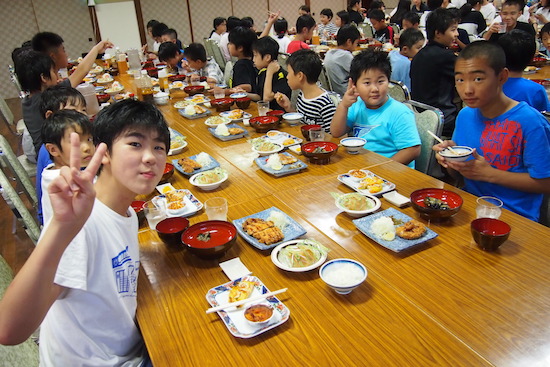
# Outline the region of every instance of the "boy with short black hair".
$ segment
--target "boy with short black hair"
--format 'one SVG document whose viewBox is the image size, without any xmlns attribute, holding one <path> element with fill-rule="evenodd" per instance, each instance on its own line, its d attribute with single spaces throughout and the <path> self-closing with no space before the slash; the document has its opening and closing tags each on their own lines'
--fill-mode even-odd
<svg viewBox="0 0 550 367">
<path fill-rule="evenodd" d="M 164 62 L 169 66 L 180 74 L 185 74 L 189 69 L 189 65 L 185 59 L 184 50 L 180 49 L 175 43 L 169 42 L 163 42 L 159 48 L 158 55 L 159 61 Z"/>
<path fill-rule="evenodd" d="M 327 8 L 323 8 L 320 13 L 320 22 L 317 26 L 319 36 L 323 39 L 328 39 L 337 33 L 338 27 L 333 23 L 331 21 L 333 17 L 333 13 L 331 9 Z"/>
<path fill-rule="evenodd" d="M 501 21 L 506 25 L 506 33 L 514 29 L 519 29 L 524 31 L 535 37 L 536 33 L 533 25 L 523 22 L 517 20 L 522 14 L 526 3 L 522 0 L 505 0 L 501 7 L 500 14 Z M 489 27 L 483 36 L 483 38 L 492 42 L 497 42 L 504 33 L 500 33 L 500 22 L 494 21 Z"/>
<path fill-rule="evenodd" d="M 420 17 L 417 13 L 410 11 L 412 12 L 407 12 L 403 17 L 402 23 L 403 29 L 413 28 L 418 29 L 419 27 Z"/>
<path fill-rule="evenodd" d="M 393 43 L 393 28 L 388 26 L 386 23 L 385 18 L 386 17 L 383 11 L 378 9 L 374 9 L 369 11 L 368 16 L 371 23 L 375 31 L 374 34 L 374 39 L 382 43 Z"/>
<path fill-rule="evenodd" d="M 237 27 L 229 33 L 229 49 L 231 56 L 235 57 L 238 59 L 233 66 L 232 74 L 229 87 L 233 89 L 238 88 L 243 90 L 248 93 L 249 93 L 257 89 L 257 85 L 256 79 L 258 74 L 255 68 L 252 59 L 253 55 L 252 48 L 253 43 L 257 41 L 257 35 L 252 29 L 244 27 Z"/>
<path fill-rule="evenodd" d="M 254 66 L 259 70 L 257 82 L 257 87 L 253 94 L 249 94 L 251 98 L 256 101 L 261 100 L 270 102 L 270 109 L 275 110 L 281 110 L 282 108 L 275 99 L 275 93 L 281 93 L 290 98 L 291 91 L 287 81 L 287 73 L 279 64 L 277 60 L 278 55 L 279 45 L 274 39 L 269 36 L 265 36 L 257 40 L 253 45 L 253 58 Z"/>
<path fill-rule="evenodd" d="M 290 42 L 287 48 L 287 53 L 291 54 L 296 51 L 302 49 L 309 49 L 309 45 L 305 42 L 311 39 L 313 35 L 313 32 L 316 26 L 315 20 L 309 15 L 301 15 L 296 21 L 296 34 L 294 40 Z"/>
<path fill-rule="evenodd" d="M 547 56 L 550 55 L 550 23 L 546 23 L 541 29 L 539 33 L 539 36 L 543 45 L 546 50 L 546 52 L 545 50 Z"/>
<path fill-rule="evenodd" d="M 41 174 L 40 182 L 41 192 L 47 192 L 49 186 L 55 178 L 59 175 L 61 167 L 70 165 L 70 149 L 71 145 L 70 138 L 72 132 L 79 134 L 81 161 L 81 167 L 86 167 L 95 151 L 92 135 L 92 124 L 87 116 L 75 110 L 59 110 L 48 117 L 45 122 L 42 128 L 42 139 L 52 163 L 45 167 Z M 45 194 L 40 196 L 43 221 L 45 224 L 50 220 L 53 214 L 49 195 Z"/>
<path fill-rule="evenodd" d="M 71 135 L 70 167 L 61 167 L 61 173 L 48 188 L 54 215 L 43 231 L 36 248 L 20 271 L 0 302 L 0 344 L 17 344 L 26 339 L 41 323 L 40 348 L 41 366 L 106 365 L 144 366 L 145 348 L 135 319 L 137 302 L 137 281 L 139 270 L 138 220 L 134 211 L 130 206 L 136 195 L 152 193 L 163 174 L 170 137 L 169 130 L 161 112 L 151 104 L 128 99 L 119 102 L 101 111 L 93 125 L 94 142 L 99 145 L 86 170 L 80 171 L 79 139 L 76 133 Z M 101 171 L 94 185 L 93 180 L 101 164 Z"/>
<path fill-rule="evenodd" d="M 505 208 L 536 221 L 539 217 L 543 194 L 550 194 L 550 161 L 548 157 L 550 150 L 550 125 L 540 113 L 526 103 L 512 100 L 503 93 L 502 88 L 507 79 L 508 71 L 505 67 L 506 59 L 504 52 L 498 44 L 485 41 L 478 41 L 470 44 L 460 53 L 455 65 L 456 88 L 461 98 L 467 106 L 460 111 L 452 140 L 434 146 L 434 150 L 438 152 L 449 146 L 461 145 L 474 148 L 473 159 L 462 162 L 451 162 L 436 154 L 438 162 L 452 174 L 457 173 L 465 178 L 465 190 L 477 196 L 489 195 L 497 197 L 503 201 Z"/>
<path fill-rule="evenodd" d="M 389 80 L 391 72 L 391 66 L 387 55 L 384 51 L 365 50 L 356 56 L 352 62 L 350 72 L 350 81 L 346 92 L 335 113 L 331 126 L 331 132 L 334 137 L 339 137 L 347 133 L 351 136 L 364 137 L 368 142 L 363 146 L 367 149 L 414 168 L 414 160 L 420 155 L 420 139 L 416 126 L 413 112 L 403 104 L 395 100 L 388 95 Z"/>
<path fill-rule="evenodd" d="M 527 102 L 530 106 L 542 112 L 550 110 L 550 103 L 545 88 L 541 85 L 532 81 L 522 77 L 524 70 L 530 62 L 535 54 L 536 50 L 536 41 L 532 36 L 525 32 L 518 29 L 514 29 L 501 36 L 497 43 L 503 48 L 506 58 L 506 67 L 509 71 L 509 78 L 503 86 L 504 94 L 514 100 Z"/>
<path fill-rule="evenodd" d="M 191 43 L 185 50 L 184 54 L 186 55 L 187 63 L 192 70 L 191 72 L 191 76 L 196 75 L 207 78 L 206 81 L 211 84 L 219 84 L 223 82 L 224 78 L 224 74 L 219 66 L 213 58 L 207 58 L 206 50 L 202 44 L 198 43 Z"/>
<path fill-rule="evenodd" d="M 393 50 L 389 53 L 389 57 L 392 67 L 391 80 L 401 81 L 410 91 L 411 89 L 410 69 L 411 61 L 422 48 L 424 46 L 425 40 L 424 36 L 420 30 L 412 28 L 410 28 L 403 31 L 400 36 L 399 40 L 400 50 Z"/>
<path fill-rule="evenodd" d="M 454 122 L 457 112 L 457 108 L 453 101 L 455 95 L 454 78 L 454 65 L 456 58 L 454 52 L 448 49 L 458 37 L 458 21 L 448 9 L 439 8 L 431 12 L 427 21 L 427 34 L 428 42 L 426 46 L 420 50 L 411 62 L 410 71 L 412 95 L 412 99 L 440 109 L 444 115 L 443 136 L 451 136 L 454 129 Z"/>
<path fill-rule="evenodd" d="M 322 63 L 319 57 L 314 51 L 308 50 L 298 50 L 289 57 L 287 61 L 288 74 L 287 78 L 289 86 L 292 90 L 300 90 L 297 99 L 296 110 L 304 115 L 303 122 L 308 125 L 315 124 L 321 125 L 324 131 L 330 132 L 330 124 L 335 112 L 336 108 L 335 104 L 326 91 L 318 86 L 317 82 L 322 69 Z M 288 112 L 294 111 L 288 96 L 278 92 L 275 97 L 280 106 Z"/>
<path fill-rule="evenodd" d="M 171 42 L 176 44 L 178 48 L 182 49 L 184 47 L 183 46 L 182 42 L 178 39 L 178 35 L 176 30 L 172 28 L 167 28 L 167 29 L 163 31 L 161 38 L 162 42 Z"/>
<path fill-rule="evenodd" d="M 338 30 L 336 37 L 337 43 L 337 47 L 328 51 L 325 56 L 324 60 L 324 64 L 326 71 L 334 92 L 338 93 L 342 97 L 347 89 L 350 68 L 353 57 L 352 53 L 356 48 L 361 37 L 359 30 L 353 25 L 345 25 Z"/>
</svg>

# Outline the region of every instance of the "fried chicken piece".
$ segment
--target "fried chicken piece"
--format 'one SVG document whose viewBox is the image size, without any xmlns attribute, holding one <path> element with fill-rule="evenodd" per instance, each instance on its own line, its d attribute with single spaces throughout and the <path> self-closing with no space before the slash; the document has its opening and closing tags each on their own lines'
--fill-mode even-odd
<svg viewBox="0 0 550 367">
<path fill-rule="evenodd" d="M 240 134 L 244 132 L 244 130 L 240 128 L 229 128 L 228 130 L 230 135 L 236 135 Z"/>
<path fill-rule="evenodd" d="M 297 162 L 297 158 L 293 157 L 294 156 L 289 156 L 285 154 L 279 154 L 279 157 L 281 164 L 285 165 L 290 164 Z"/>
<path fill-rule="evenodd" d="M 202 165 L 191 159 L 186 157 L 178 160 L 178 165 L 180 165 L 184 171 L 184 172 L 188 173 L 192 173 L 194 170 L 202 168 Z"/>
<path fill-rule="evenodd" d="M 421 237 L 426 231 L 426 227 L 422 223 L 414 219 L 407 222 L 401 226 L 396 228 L 396 233 L 399 237 L 410 240 L 416 239 Z"/>
<path fill-rule="evenodd" d="M 266 229 L 274 226 L 274 223 L 271 221 L 266 221 L 262 219 L 256 218 L 250 218 L 248 219 L 253 219 L 253 221 L 248 222 L 248 220 L 243 223 L 243 228 L 249 235 L 253 235 L 258 232 L 262 231 Z"/>
<path fill-rule="evenodd" d="M 258 232 L 253 234 L 253 237 L 257 239 L 258 241 L 267 245 L 269 245 L 280 241 L 284 239 L 284 236 L 281 230 L 277 227 L 273 226 L 263 230 L 264 231 Z"/>
</svg>

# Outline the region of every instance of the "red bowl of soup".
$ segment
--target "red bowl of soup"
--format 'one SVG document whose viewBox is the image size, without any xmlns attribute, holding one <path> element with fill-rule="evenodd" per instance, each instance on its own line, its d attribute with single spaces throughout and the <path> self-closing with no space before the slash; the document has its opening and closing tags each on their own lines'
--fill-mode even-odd
<svg viewBox="0 0 550 367">
<path fill-rule="evenodd" d="M 460 195 L 452 191 L 436 188 L 424 188 L 413 192 L 410 196 L 412 206 L 422 217 L 433 220 L 436 219 L 445 219 L 455 215 L 460 210 L 463 203 L 463 200 Z"/>
<path fill-rule="evenodd" d="M 209 259 L 213 259 L 221 257 L 233 246 L 236 241 L 237 235 L 237 229 L 232 223 L 218 220 L 210 220 L 195 224 L 190 227 L 182 234 L 181 239 L 182 243 L 188 248 L 191 253 L 201 258 Z"/>
<path fill-rule="evenodd" d="M 264 133 L 268 131 L 276 128 L 279 124 L 279 118 L 275 116 L 258 116 L 250 119 L 250 126 L 254 128 L 258 133 Z"/>
<path fill-rule="evenodd" d="M 163 172 L 163 176 L 161 177 L 160 184 L 165 183 L 173 176 L 174 172 L 174 165 L 170 163 L 166 162 L 165 167 Z"/>
<path fill-rule="evenodd" d="M 327 164 L 330 162 L 330 158 L 335 155 L 338 149 L 338 145 L 334 143 L 330 142 L 309 142 L 301 145 L 301 150 L 302 154 L 308 158 L 312 164 Z"/>
</svg>

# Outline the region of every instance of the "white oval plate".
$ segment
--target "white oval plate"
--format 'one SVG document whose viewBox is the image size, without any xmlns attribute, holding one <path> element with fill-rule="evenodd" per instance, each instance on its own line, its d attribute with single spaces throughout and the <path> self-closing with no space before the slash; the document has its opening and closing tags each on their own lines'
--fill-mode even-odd
<svg viewBox="0 0 550 367">
<path fill-rule="evenodd" d="M 327 254 L 326 253 L 321 256 L 318 261 L 311 265 L 307 267 L 288 267 L 280 262 L 278 259 L 278 255 L 281 250 L 286 246 L 295 244 L 299 242 L 303 242 L 305 240 L 292 240 L 283 243 L 277 246 L 272 250 L 271 255 L 271 259 L 274 264 L 279 268 L 286 271 L 295 272 L 304 272 L 312 270 L 317 268 L 324 263 L 327 258 Z"/>
</svg>

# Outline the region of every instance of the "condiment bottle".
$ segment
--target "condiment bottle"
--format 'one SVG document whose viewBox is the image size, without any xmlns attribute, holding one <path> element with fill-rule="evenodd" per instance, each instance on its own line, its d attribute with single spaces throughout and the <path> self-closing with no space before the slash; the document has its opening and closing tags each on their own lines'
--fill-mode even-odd
<svg viewBox="0 0 550 367">
<path fill-rule="evenodd" d="M 166 68 L 163 68 L 158 71 L 159 85 L 162 91 L 167 91 L 169 87 L 168 80 L 168 74 Z"/>
<path fill-rule="evenodd" d="M 142 100 L 149 103 L 153 104 L 154 102 L 154 94 L 152 82 L 149 76 L 148 75 L 146 70 L 142 70 L 141 73 L 141 88 Z"/>
<path fill-rule="evenodd" d="M 126 54 L 122 52 L 117 48 L 117 64 L 119 72 L 119 74 L 126 74 L 128 70 L 128 64 L 126 58 Z"/>
</svg>

